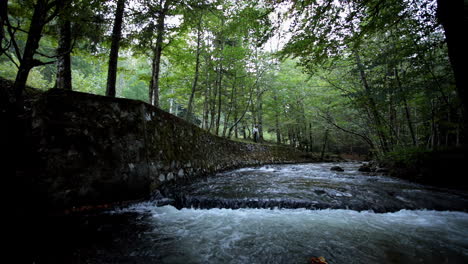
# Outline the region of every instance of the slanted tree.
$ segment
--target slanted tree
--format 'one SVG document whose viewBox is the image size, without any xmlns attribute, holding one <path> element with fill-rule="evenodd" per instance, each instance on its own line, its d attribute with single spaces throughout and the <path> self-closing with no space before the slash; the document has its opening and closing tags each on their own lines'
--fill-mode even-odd
<svg viewBox="0 0 468 264">
<path fill-rule="evenodd" d="M 27 31 L 27 35 L 26 42 L 23 49 L 20 49 L 15 36 L 14 27 L 9 21 L 7 17 L 4 23 L 6 25 L 10 40 L 9 40 L 14 48 L 15 54 L 19 62 L 18 70 L 13 87 L 14 93 L 13 99 L 16 106 L 17 111 L 22 112 L 24 107 L 23 94 L 29 74 L 32 68 L 43 65 L 54 63 L 54 61 L 50 61 L 44 62 L 36 58 L 35 59 L 44 27 L 58 15 L 61 4 L 66 0 L 59 0 L 55 1 L 49 0 L 37 0 L 33 5 L 32 15 L 29 28 Z"/>
</svg>

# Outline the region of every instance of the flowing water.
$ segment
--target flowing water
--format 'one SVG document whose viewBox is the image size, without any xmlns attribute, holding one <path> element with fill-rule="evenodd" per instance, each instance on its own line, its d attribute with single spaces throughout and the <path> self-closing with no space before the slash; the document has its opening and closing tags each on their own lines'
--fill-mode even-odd
<svg viewBox="0 0 468 264">
<path fill-rule="evenodd" d="M 204 208 L 280 208 L 337 209 L 370 210 L 377 212 L 392 212 L 404 209 L 419 209 L 454 210 L 463 211 L 468 208 L 468 194 L 429 187 L 404 181 L 399 179 L 359 172 L 357 167 L 361 164 L 354 162 L 346 163 L 323 163 L 288 165 L 271 165 L 254 168 L 245 168 L 215 175 L 217 176 L 197 180 L 191 184 L 179 187 L 169 194 L 174 199 L 174 203 L 177 208 L 187 207 Z M 329 169 L 337 165 L 343 168 L 344 172 L 334 172 Z"/>
<path fill-rule="evenodd" d="M 81 237 L 70 253 L 72 262 L 81 263 L 309 263 L 311 257 L 324 256 L 329 264 L 340 263 L 468 263 L 468 214 L 463 211 L 467 208 L 468 200 L 465 193 L 433 188 L 387 177 L 367 175 L 357 172 L 358 163 L 340 163 L 345 172 L 331 172 L 330 167 L 338 164 L 322 163 L 322 164 L 276 165 L 253 168 L 246 168 L 223 173 L 180 187 L 171 195 L 172 205 L 157 206 L 158 201 L 150 201 L 88 217 L 78 230 Z"/>
</svg>

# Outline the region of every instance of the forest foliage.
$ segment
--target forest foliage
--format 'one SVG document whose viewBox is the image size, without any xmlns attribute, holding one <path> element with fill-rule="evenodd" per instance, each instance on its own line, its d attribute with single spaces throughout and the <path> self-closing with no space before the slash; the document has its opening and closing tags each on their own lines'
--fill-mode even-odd
<svg viewBox="0 0 468 264">
<path fill-rule="evenodd" d="M 2 0 L 1 26 L 0 77 L 15 81 L 16 101 L 21 100 L 21 86 L 28 85 L 44 90 L 56 88 L 141 100 L 157 106 L 219 136 L 251 140 L 253 125 L 259 125 L 260 139 L 273 143 L 288 144 L 303 150 L 319 152 L 331 151 L 380 154 L 407 148 L 431 149 L 463 144 L 463 108 L 448 52 L 445 33 L 436 16 L 438 2 L 418 0 L 354 0 L 350 1 L 268 0 L 253 1 L 243 0 L 123 0 L 109 1 L 87 0 Z"/>
</svg>

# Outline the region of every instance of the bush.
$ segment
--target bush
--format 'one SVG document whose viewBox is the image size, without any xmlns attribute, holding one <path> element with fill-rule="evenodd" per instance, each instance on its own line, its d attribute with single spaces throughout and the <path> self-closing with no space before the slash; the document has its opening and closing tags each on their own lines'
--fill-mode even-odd
<svg viewBox="0 0 468 264">
<path fill-rule="evenodd" d="M 463 189 L 468 189 L 464 175 L 466 174 L 465 161 L 466 163 L 466 148 L 458 147 L 460 148 L 447 148 L 434 150 L 430 150 L 422 148 L 410 148 L 402 149 L 387 153 L 379 161 L 380 165 L 388 168 L 391 176 L 397 177 L 425 184 Z"/>
</svg>

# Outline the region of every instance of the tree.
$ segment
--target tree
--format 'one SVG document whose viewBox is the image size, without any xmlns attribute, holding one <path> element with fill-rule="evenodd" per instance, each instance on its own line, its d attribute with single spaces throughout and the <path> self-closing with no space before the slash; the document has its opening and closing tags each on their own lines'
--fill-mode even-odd
<svg viewBox="0 0 468 264">
<path fill-rule="evenodd" d="M 30 24 L 27 35 L 27 39 L 23 51 L 21 51 L 18 45 L 15 34 L 15 27 L 10 23 L 8 17 L 4 22 L 7 28 L 9 35 L 9 40 L 14 49 L 16 57 L 19 62 L 18 70 L 13 88 L 15 94 L 10 98 L 14 98 L 14 103 L 18 112 L 23 112 L 23 92 L 30 72 L 32 68 L 39 66 L 53 63 L 53 61 L 44 62 L 35 58 L 44 27 L 57 16 L 60 10 L 59 8 L 65 0 L 59 0 L 55 1 L 49 0 L 37 0 L 33 5 L 32 18 L 31 16 Z"/>
<path fill-rule="evenodd" d="M 462 28 L 466 28 L 468 26 L 467 11 L 467 4 L 465 0 L 464 6 L 461 6 L 461 2 L 451 1 L 437 0 L 437 17 L 444 29 L 450 62 L 453 70 L 456 82 L 458 96 L 462 105 L 464 120 L 464 130 L 468 129 L 468 108 L 466 100 L 466 83 L 464 77 L 464 59 L 467 57 L 462 55 L 465 54 L 463 44 L 464 40 L 463 36 L 464 34 Z"/>
<path fill-rule="evenodd" d="M 122 31 L 122 25 L 125 7 L 125 0 L 118 0 L 116 9 L 112 33 L 111 42 L 111 47 L 109 55 L 108 72 L 106 91 L 106 95 L 111 97 L 115 97 L 116 93 L 116 83 L 117 69 L 119 50 Z"/>
<path fill-rule="evenodd" d="M 202 23 L 203 17 L 201 14 L 199 20 L 197 27 L 197 31 L 196 50 L 196 55 L 195 70 L 193 82 L 191 91 L 188 103 L 187 112 L 185 118 L 185 119 L 190 121 L 191 115 L 192 117 L 193 106 L 193 102 L 198 83 L 200 68 L 201 43 L 202 37 Z"/>
<path fill-rule="evenodd" d="M 158 11 L 156 11 L 157 15 L 158 13 L 155 31 L 156 29 L 156 35 L 157 33 L 155 46 L 152 48 L 153 54 L 152 65 L 152 69 L 151 80 L 149 86 L 149 100 L 152 105 L 159 106 L 159 85 L 160 75 L 161 59 L 163 47 L 163 42 L 165 35 L 166 31 L 165 24 L 165 19 L 169 11 L 169 8 L 171 4 L 171 0 L 167 0 L 163 1 L 161 0 L 159 4 Z"/>
<path fill-rule="evenodd" d="M 71 46 L 72 36 L 71 27 L 71 23 L 68 12 L 68 7 L 64 5 L 67 3 L 60 3 L 64 6 L 60 6 L 61 13 L 60 11 L 58 22 L 59 26 L 59 38 L 57 50 L 57 67 L 56 88 L 72 90 L 72 83 L 71 60 L 71 55 L 70 55 L 72 47 Z"/>
</svg>

